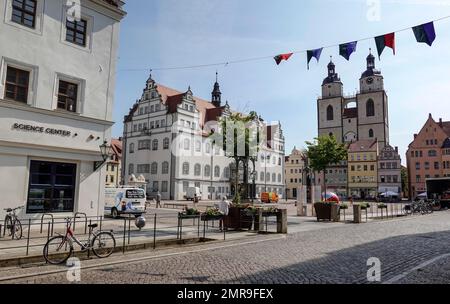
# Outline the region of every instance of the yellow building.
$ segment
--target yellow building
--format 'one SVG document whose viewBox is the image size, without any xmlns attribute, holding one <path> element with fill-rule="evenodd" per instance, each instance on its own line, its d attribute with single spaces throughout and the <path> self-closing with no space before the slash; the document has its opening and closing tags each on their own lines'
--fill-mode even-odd
<svg viewBox="0 0 450 304">
<path fill-rule="evenodd" d="M 373 199 L 377 197 L 378 191 L 378 168 L 377 164 L 378 146 L 378 139 L 373 140 L 362 140 L 351 143 L 348 150 L 348 187 L 350 196 L 355 199 Z"/>
<path fill-rule="evenodd" d="M 118 187 L 121 183 L 121 169 L 122 147 L 122 143 L 121 139 L 112 139 L 111 144 L 113 153 L 107 163 L 106 168 L 106 186 L 113 187 Z"/>
<path fill-rule="evenodd" d="M 303 160 L 304 154 L 299 149 L 294 148 L 290 155 L 285 157 L 285 174 L 286 194 L 288 199 L 297 199 L 298 195 L 298 191 L 303 184 L 304 164 L 304 158 Z"/>
</svg>

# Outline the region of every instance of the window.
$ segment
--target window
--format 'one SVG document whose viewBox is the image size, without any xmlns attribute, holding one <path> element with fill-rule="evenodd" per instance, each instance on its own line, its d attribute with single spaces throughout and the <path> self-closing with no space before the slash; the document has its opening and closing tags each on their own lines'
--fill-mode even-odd
<svg viewBox="0 0 450 304">
<path fill-rule="evenodd" d="M 156 175 L 158 171 L 158 164 L 155 162 L 154 161 L 151 165 L 151 173 L 152 175 Z"/>
<path fill-rule="evenodd" d="M 332 106 L 330 104 L 327 108 L 327 120 L 330 121 L 334 120 L 334 111 Z"/>
<path fill-rule="evenodd" d="M 152 143 L 152 149 L 153 151 L 157 151 L 158 150 L 158 146 L 159 144 L 157 139 L 154 139 Z"/>
<path fill-rule="evenodd" d="M 386 180 L 385 176 L 380 176 L 380 179 L 381 183 L 385 183 L 386 181 Z"/>
<path fill-rule="evenodd" d="M 201 176 L 201 165 L 199 164 L 195 164 L 194 171 L 194 175 L 197 176 Z"/>
<path fill-rule="evenodd" d="M 129 169 L 128 167 L 129 171 L 128 169 L 129 172 L 129 176 L 130 175 L 134 174 L 134 165 L 133 164 L 129 164 Z"/>
<path fill-rule="evenodd" d="M 168 150 L 169 148 L 170 142 L 169 138 L 164 138 L 163 143 L 163 148 L 164 150 Z"/>
<path fill-rule="evenodd" d="M 206 165 L 204 169 L 204 176 L 206 177 L 210 177 L 211 173 L 211 167 L 208 165 Z"/>
<path fill-rule="evenodd" d="M 77 108 L 77 102 L 78 86 L 79 85 L 61 80 L 59 82 L 58 92 L 57 107 L 59 109 L 61 109 L 66 110 L 72 112 L 76 112 Z"/>
<path fill-rule="evenodd" d="M 371 117 L 375 116 L 375 108 L 374 101 L 371 99 L 369 99 L 366 104 L 366 115 L 367 117 Z"/>
<path fill-rule="evenodd" d="M 167 162 L 163 162 L 162 165 L 162 174 L 168 174 L 169 172 L 169 163 Z"/>
<path fill-rule="evenodd" d="M 62 212 L 70 212 L 74 211 L 74 199 L 76 183 L 76 164 L 58 163 L 38 161 L 31 161 L 30 168 L 29 187 L 27 205 L 27 213 Z"/>
<path fill-rule="evenodd" d="M 428 156 L 431 157 L 436 157 L 437 155 L 437 151 L 435 150 L 429 150 L 428 152 Z"/>
<path fill-rule="evenodd" d="M 190 140 L 186 138 L 185 140 L 184 138 L 184 149 L 186 150 L 190 150 Z"/>
<path fill-rule="evenodd" d="M 154 181 L 153 184 L 153 191 L 155 192 L 159 191 L 159 182 L 158 181 Z"/>
<path fill-rule="evenodd" d="M 37 5 L 36 0 L 13 0 L 12 7 L 12 15 L 11 20 L 16 23 L 21 24 L 28 27 L 33 28 L 35 27 L 36 11 L 36 7 Z"/>
<path fill-rule="evenodd" d="M 195 148 L 196 152 L 201 152 L 201 142 L 200 141 L 196 141 L 196 147 Z"/>
<path fill-rule="evenodd" d="M 420 170 L 420 163 L 418 162 L 416 162 L 416 166 L 415 164 L 416 170 Z"/>
<path fill-rule="evenodd" d="M 183 192 L 186 192 L 189 187 L 189 182 L 183 182 Z"/>
<path fill-rule="evenodd" d="M 281 183 L 282 179 L 282 178 L 281 174 L 278 174 L 278 183 Z"/>
<path fill-rule="evenodd" d="M 185 175 L 189 175 L 189 163 L 185 162 L 184 164 L 183 162 L 182 170 L 182 174 Z"/>
<path fill-rule="evenodd" d="M 276 182 L 276 174 L 274 173 L 272 173 L 272 182 Z"/>
<path fill-rule="evenodd" d="M 370 129 L 369 132 L 369 138 L 373 138 L 374 137 L 374 133 L 373 129 Z"/>
<path fill-rule="evenodd" d="M 207 154 L 211 153 L 210 152 L 211 147 L 209 143 L 208 144 L 207 142 L 206 147 L 205 149 Z"/>
<path fill-rule="evenodd" d="M 86 46 L 87 26 L 87 21 L 82 19 L 78 21 L 75 20 L 73 21 L 66 20 L 66 41 L 82 46 Z"/>
<path fill-rule="evenodd" d="M 20 102 L 27 103 L 28 97 L 28 90 L 29 84 L 30 72 L 18 69 L 8 66 L 7 71 L 5 87 L 6 87 L 5 92 L 5 99 L 9 99 Z"/>
<path fill-rule="evenodd" d="M 142 140 L 138 141 L 138 150 L 149 150 L 150 148 L 150 140 Z"/>
<path fill-rule="evenodd" d="M 162 181 L 161 190 L 161 192 L 166 193 L 168 192 L 168 182 L 166 181 Z"/>
<path fill-rule="evenodd" d="M 216 177 L 220 177 L 220 168 L 219 166 L 215 166 L 214 171 L 214 176 Z"/>
<path fill-rule="evenodd" d="M 264 172 L 261 172 L 260 175 L 260 180 L 263 181 L 264 181 Z"/>
<path fill-rule="evenodd" d="M 142 165 L 137 165 L 137 174 L 142 174 L 149 173 L 150 171 L 150 165 L 148 164 L 140 164 Z"/>
<path fill-rule="evenodd" d="M 135 147 L 134 143 L 131 143 L 129 146 L 130 153 L 134 153 Z"/>
<path fill-rule="evenodd" d="M 434 162 L 434 169 L 439 170 L 440 166 L 439 162 Z"/>
</svg>

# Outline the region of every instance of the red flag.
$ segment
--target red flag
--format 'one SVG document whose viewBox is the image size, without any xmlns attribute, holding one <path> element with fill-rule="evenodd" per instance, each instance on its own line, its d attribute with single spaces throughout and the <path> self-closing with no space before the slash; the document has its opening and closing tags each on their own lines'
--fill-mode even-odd
<svg viewBox="0 0 450 304">
<path fill-rule="evenodd" d="M 387 34 L 384 36 L 385 40 L 385 46 L 389 47 L 393 50 L 394 56 L 395 54 L 395 33 L 389 33 L 391 34 Z"/>
<path fill-rule="evenodd" d="M 286 60 L 286 61 L 294 54 L 292 53 L 287 53 L 285 54 L 281 54 L 274 57 L 275 62 L 276 60 L 277 65 L 278 65 L 282 62 L 280 61 Z"/>
</svg>

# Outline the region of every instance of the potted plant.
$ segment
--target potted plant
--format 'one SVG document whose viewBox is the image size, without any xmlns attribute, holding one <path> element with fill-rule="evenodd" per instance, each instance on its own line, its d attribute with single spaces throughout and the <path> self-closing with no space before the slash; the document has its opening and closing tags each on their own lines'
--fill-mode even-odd
<svg viewBox="0 0 450 304">
<path fill-rule="evenodd" d="M 334 202 L 322 202 L 318 203 L 315 203 L 314 206 L 315 212 L 316 210 L 317 221 L 323 220 L 334 221 L 339 221 L 339 216 L 340 208 L 339 204 L 338 204 Z"/>
<path fill-rule="evenodd" d="M 262 216 L 264 217 L 277 216 L 278 210 L 277 208 L 271 207 L 272 208 L 263 209 Z"/>
<path fill-rule="evenodd" d="M 379 203 L 377 206 L 379 210 L 380 208 L 381 212 L 381 216 L 382 218 L 384 217 L 383 210 L 386 209 L 386 216 L 388 212 L 388 207 L 387 205 L 383 203 Z"/>
<path fill-rule="evenodd" d="M 219 220 L 223 218 L 223 214 L 216 208 L 212 208 L 210 209 L 209 209 L 204 213 L 201 216 L 201 220 L 204 221 L 212 221 Z"/>
</svg>

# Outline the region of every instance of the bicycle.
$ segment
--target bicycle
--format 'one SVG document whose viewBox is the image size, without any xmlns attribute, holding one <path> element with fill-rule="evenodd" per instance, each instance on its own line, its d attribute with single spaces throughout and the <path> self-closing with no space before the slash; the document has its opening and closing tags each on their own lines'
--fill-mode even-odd
<svg viewBox="0 0 450 304">
<path fill-rule="evenodd" d="M 88 225 L 89 229 L 89 234 L 88 239 L 84 244 L 74 236 L 74 232 L 71 228 L 72 221 L 70 218 L 66 218 L 66 230 L 65 235 L 59 235 L 49 239 L 44 247 L 43 252 L 44 257 L 47 263 L 54 265 L 64 264 L 72 254 L 74 250 L 74 243 L 78 244 L 81 248 L 81 252 L 92 250 L 95 255 L 99 258 L 107 258 L 114 252 L 116 245 L 116 241 L 113 232 L 103 231 L 94 232 L 93 230 L 98 227 L 98 224 L 94 224 Z"/>
<path fill-rule="evenodd" d="M 20 240 L 23 236 L 23 232 L 21 223 L 16 214 L 16 211 L 24 208 L 24 206 L 19 206 L 21 207 L 13 208 L 15 209 L 9 208 L 3 210 L 7 212 L 4 222 L 5 226 L 4 231 L 8 230 L 10 234 L 9 236 L 12 236 L 12 239 Z"/>
</svg>

